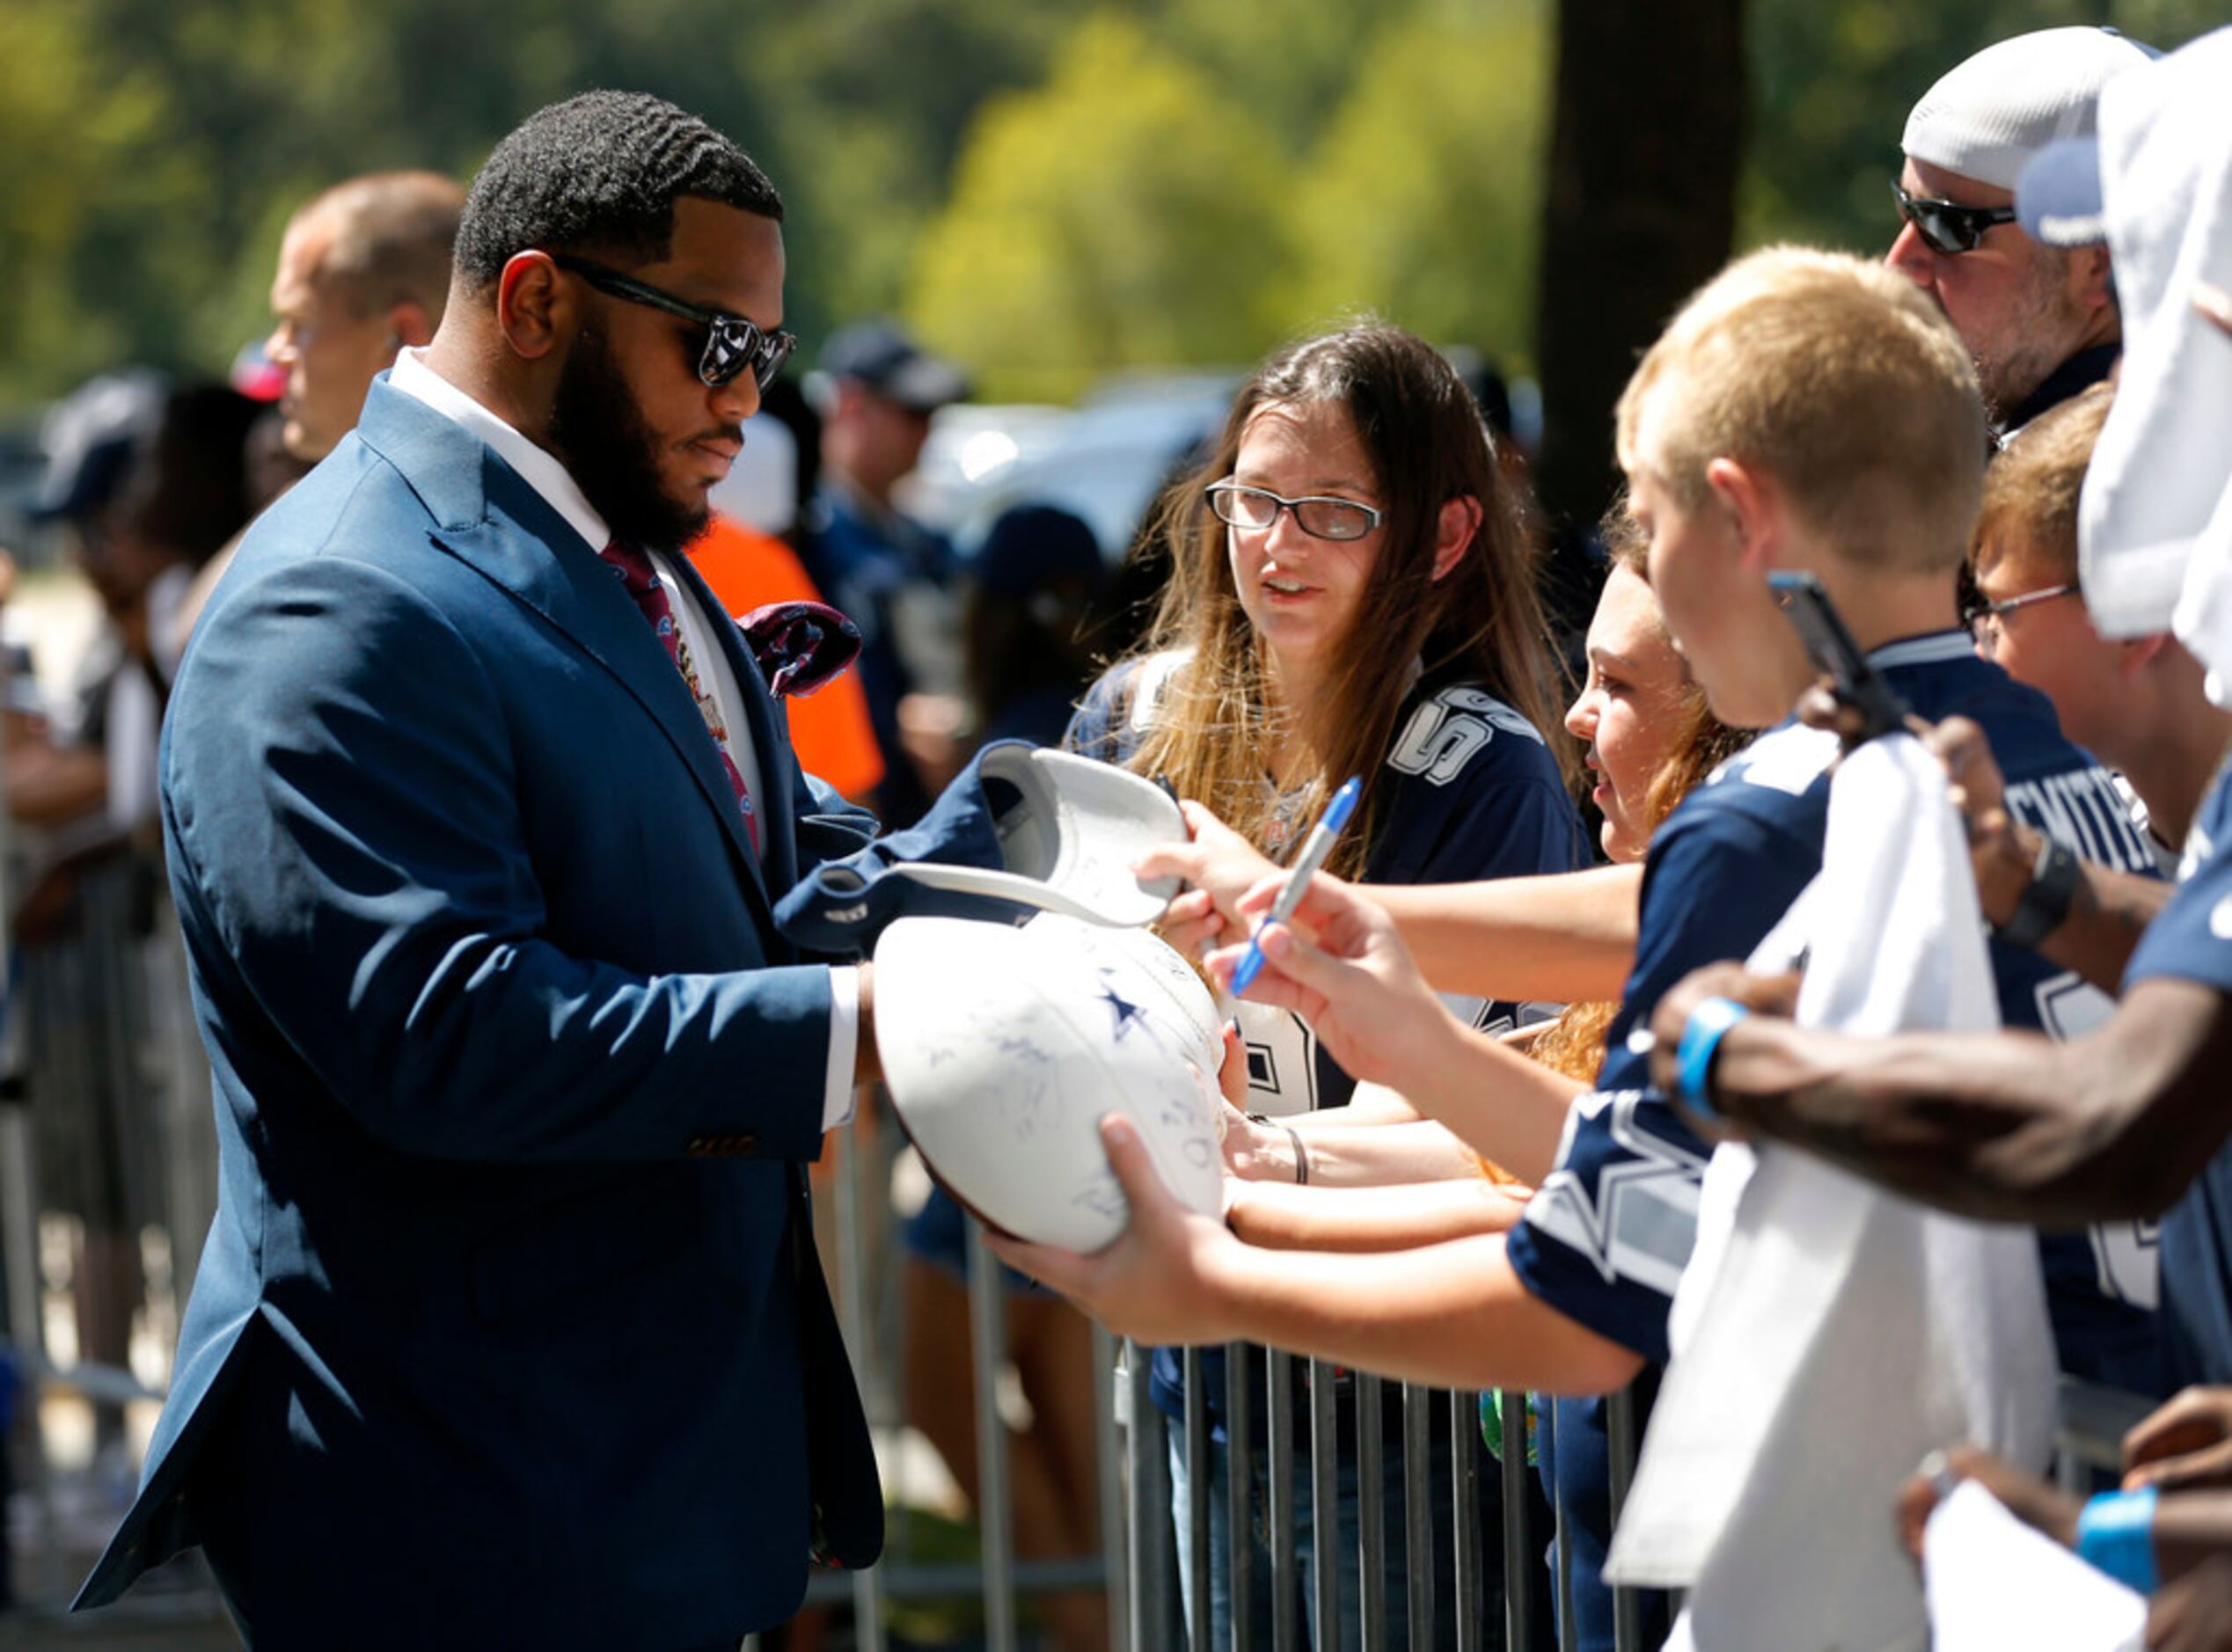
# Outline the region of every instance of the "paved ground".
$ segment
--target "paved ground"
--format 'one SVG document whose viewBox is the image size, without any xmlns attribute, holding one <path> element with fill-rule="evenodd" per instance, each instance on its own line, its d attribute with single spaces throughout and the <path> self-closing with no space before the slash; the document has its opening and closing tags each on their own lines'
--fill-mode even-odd
<svg viewBox="0 0 2232 1652">
<path fill-rule="evenodd" d="M 0 1648 L 30 1652 L 237 1652 L 242 1643 L 196 1566 L 188 1561 L 150 1580 L 117 1605 L 93 1614 L 70 1616 L 62 1610 L 63 1601 L 51 1597 L 0 1617 Z"/>
</svg>

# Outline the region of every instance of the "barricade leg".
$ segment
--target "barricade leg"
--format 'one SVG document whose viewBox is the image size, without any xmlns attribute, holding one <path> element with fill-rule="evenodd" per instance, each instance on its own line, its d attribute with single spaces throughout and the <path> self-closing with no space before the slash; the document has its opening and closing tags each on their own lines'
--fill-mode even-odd
<svg viewBox="0 0 2232 1652">
<path fill-rule="evenodd" d="M 1434 1643 L 1433 1569 L 1430 1559 L 1435 1546 L 1431 1476 L 1431 1391 L 1406 1383 L 1403 1392 L 1404 1479 L 1409 1641 L 1413 1652 L 1431 1652 Z"/>
<path fill-rule="evenodd" d="M 863 1216 L 870 1166 L 866 1141 L 856 1125 L 846 1129 L 838 1147 L 843 1159 L 834 1191 L 839 1281 L 837 1303 L 841 1328 L 854 1371 L 864 1374 L 874 1369 L 867 1318 L 866 1248 Z M 884 1609 L 880 1566 L 851 1574 L 856 1636 L 862 1652 L 884 1652 Z M 856 1109 L 869 1103 L 867 1093 L 856 1093 Z"/>
<path fill-rule="evenodd" d="M 1460 1392 L 1450 1394 L 1452 1442 L 1454 1635 L 1458 1652 L 1477 1652 L 1482 1646 L 1484 1605 L 1481 1575 L 1479 1394 Z"/>
<path fill-rule="evenodd" d="M 1636 1422 L 1632 1390 L 1623 1390 L 1606 1398 L 1606 1421 L 1611 1508 L 1615 1531 L 1631 1482 L 1636 1451 Z M 1635 1589 L 1621 1588 L 1614 1590 L 1614 1638 L 1616 1652 L 1642 1652 L 1641 1602 Z"/>
<path fill-rule="evenodd" d="M 1248 1344 L 1233 1343 L 1226 1349 L 1226 1417 L 1228 1473 L 1227 1558 L 1231 1624 L 1231 1652 L 1252 1652 L 1255 1645 L 1255 1598 L 1256 1546 L 1254 1537 L 1254 1499 L 1256 1466 L 1253 1451 L 1254 1377 L 1261 1354 Z"/>
<path fill-rule="evenodd" d="M 1012 1486 L 1009 1481 L 1007 1432 L 997 1400 L 999 1374 L 1006 1360 L 1004 1285 L 998 1260 L 984 1243 L 981 1230 L 972 1219 L 969 1225 L 969 1290 L 974 1361 L 980 1495 L 977 1510 L 984 1573 L 987 1645 L 990 1652 L 1015 1652 L 1017 1643 Z"/>
<path fill-rule="evenodd" d="M 1212 1446 L 1201 1351 L 1189 1347 L 1182 1356 L 1185 1411 L 1185 1457 L 1187 1497 L 1185 1538 L 1191 1588 L 1186 1602 L 1189 1646 L 1197 1648 L 1210 1648 L 1211 1641 L 1214 1561 L 1211 1553 Z"/>
<path fill-rule="evenodd" d="M 1358 1496 L 1359 1624 L 1361 1652 L 1385 1652 L 1387 1640 L 1386 1473 L 1383 1427 L 1385 1388 L 1379 1377 L 1358 1373 L 1355 1385 Z"/>
<path fill-rule="evenodd" d="M 1343 1644 L 1339 1575 L 1342 1565 L 1336 1375 L 1333 1367 L 1322 1361 L 1311 1361 L 1307 1369 L 1310 1417 L 1313 1600 L 1314 1641 L 1321 1652 L 1328 1652 Z"/>
<path fill-rule="evenodd" d="M 1522 1392 L 1504 1391 L 1497 1396 L 1501 1410 L 1503 1517 L 1502 1552 L 1505 1645 L 1514 1652 L 1521 1652 L 1533 1644 L 1532 1611 L 1534 1579 L 1540 1556 L 1530 1531 L 1527 1454 L 1527 1396 Z"/>
<path fill-rule="evenodd" d="M 1293 1358 L 1282 1351 L 1271 1350 L 1267 1355 L 1270 1529 L 1267 1534 L 1272 1572 L 1272 1652 L 1294 1652 L 1299 1642 L 1299 1585 L 1296 1537 L 1296 1490 L 1293 1440 Z"/>
<path fill-rule="evenodd" d="M 1556 1561 L 1555 1583 L 1559 1652 L 1577 1652 L 1577 1626 L 1575 1620 L 1571 1552 L 1571 1530 L 1566 1502 L 1555 1485 L 1550 1486 L 1554 1513 Z M 1555 1460 L 1556 1450 L 1555 1404 L 1547 1395 L 1539 1409 L 1538 1425 L 1541 1432 L 1540 1459 L 1546 1463 Z"/>
<path fill-rule="evenodd" d="M 1128 1625 L 1132 1652 L 1165 1652 L 1183 1636 L 1175 1604 L 1170 1534 L 1171 1493 L 1167 1433 L 1150 1390 L 1149 1349 L 1128 1339 L 1124 1344 L 1125 1375 L 1123 1384 L 1130 1503 L 1128 1527 Z"/>
<path fill-rule="evenodd" d="M 1117 1357 L 1116 1339 L 1097 1320 L 1093 1327 L 1099 1527 L 1109 1621 L 1109 1644 L 1121 1648 L 1131 1645 L 1128 1590 L 1119 1583 L 1128 1576 L 1122 1431 L 1118 1428 L 1116 1389 Z"/>
</svg>

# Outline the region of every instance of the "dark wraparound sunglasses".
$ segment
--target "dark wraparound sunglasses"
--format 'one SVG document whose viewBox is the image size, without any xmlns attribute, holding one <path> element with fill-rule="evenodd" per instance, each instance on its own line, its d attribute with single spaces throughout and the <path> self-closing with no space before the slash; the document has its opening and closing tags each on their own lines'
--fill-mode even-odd
<svg viewBox="0 0 2232 1652">
<path fill-rule="evenodd" d="M 566 254 L 553 254 L 553 261 L 560 267 L 578 275 L 594 288 L 611 296 L 667 312 L 706 328 L 706 340 L 697 366 L 698 377 L 710 388 L 727 385 L 749 366 L 762 393 L 772 385 L 798 341 L 787 332 L 764 330 L 750 319 L 705 309 L 594 261 Z"/>
<path fill-rule="evenodd" d="M 1954 256 L 1975 250 L 1988 230 L 2001 224 L 2015 223 L 2018 216 L 2013 206 L 1990 207 L 1963 206 L 1945 200 L 1911 197 L 1895 179 L 1891 186 L 1903 220 L 1915 228 L 1919 237 L 1931 251 L 1943 256 Z"/>
</svg>

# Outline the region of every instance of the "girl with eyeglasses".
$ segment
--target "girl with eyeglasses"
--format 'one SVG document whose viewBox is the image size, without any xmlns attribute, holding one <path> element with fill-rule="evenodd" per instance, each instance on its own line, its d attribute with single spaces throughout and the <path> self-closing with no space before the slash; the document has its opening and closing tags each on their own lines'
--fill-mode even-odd
<svg viewBox="0 0 2232 1652">
<path fill-rule="evenodd" d="M 1168 781 L 1184 800 L 1195 838 L 1190 880 L 1234 900 L 1271 859 L 1284 861 L 1345 777 L 1362 778 L 1362 798 L 1328 869 L 1367 882 L 1439 882 L 1571 870 L 1589 857 L 1569 786 L 1571 751 L 1559 731 L 1555 668 L 1536 593 L 1533 553 L 1478 408 L 1457 373 L 1425 342 L 1391 325 L 1363 324 L 1302 342 L 1269 361 L 1241 387 L 1204 470 L 1167 496 L 1160 529 L 1174 564 L 1148 641 L 1095 684 L 1070 729 L 1070 746 Z M 1348 1104 L 1355 1086 L 1295 1016 L 1241 1003 L 1251 1111 L 1279 1116 Z M 1344 1422 L 1338 1534 L 1343 1620 L 1336 1637 L 1313 1625 L 1320 1647 L 1358 1641 L 1354 1421 Z M 1173 1350 L 1158 1350 L 1153 1393 L 1169 1418 L 1182 1585 L 1191 1599 L 1182 1369 Z M 1385 1501 L 1390 1634 L 1406 1634 L 1401 1449 L 1388 1451 Z M 1212 1447 L 1211 1619 L 1218 1646 L 1229 1638 L 1224 1444 Z M 1433 1557 L 1438 1628 L 1454 1634 L 1451 1545 L 1439 1542 Z M 1221 1436 L 1226 1378 L 1215 1350 L 1204 1356 L 1210 1419 Z M 1258 1553 L 1250 1612 L 1257 1634 L 1268 1631 L 1270 1562 Z M 1438 1406 L 1431 1465 L 1447 1507 L 1448 1407 Z M 1421 1177 L 1445 1173 L 1454 1138 L 1439 1137 L 1416 1167 Z M 1516 1019 L 1517 1007 L 1470 1002 L 1465 1012 L 1483 1026 Z M 1309 1484 L 1299 1485 L 1297 1546 L 1309 1567 Z M 1401 1105 L 1387 1096 L 1354 1109 L 1383 1119 Z M 1389 1403 L 1381 1426 L 1399 1441 L 1401 1407 Z"/>
</svg>

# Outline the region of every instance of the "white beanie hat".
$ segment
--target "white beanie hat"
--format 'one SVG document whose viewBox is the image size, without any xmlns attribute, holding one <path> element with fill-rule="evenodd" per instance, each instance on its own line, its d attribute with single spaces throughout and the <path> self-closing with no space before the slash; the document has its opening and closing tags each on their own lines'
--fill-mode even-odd
<svg viewBox="0 0 2232 1652">
<path fill-rule="evenodd" d="M 2102 85 L 2119 73 L 2149 61 L 2150 53 L 2119 34 L 2095 26 L 2069 26 L 2029 33 L 1996 43 L 1970 57 L 1941 77 L 1915 105 L 1906 124 L 1901 148 L 1912 158 L 1974 181 L 2012 191 L 2029 159 L 2049 142 L 2095 131 L 2095 103 Z"/>
</svg>

